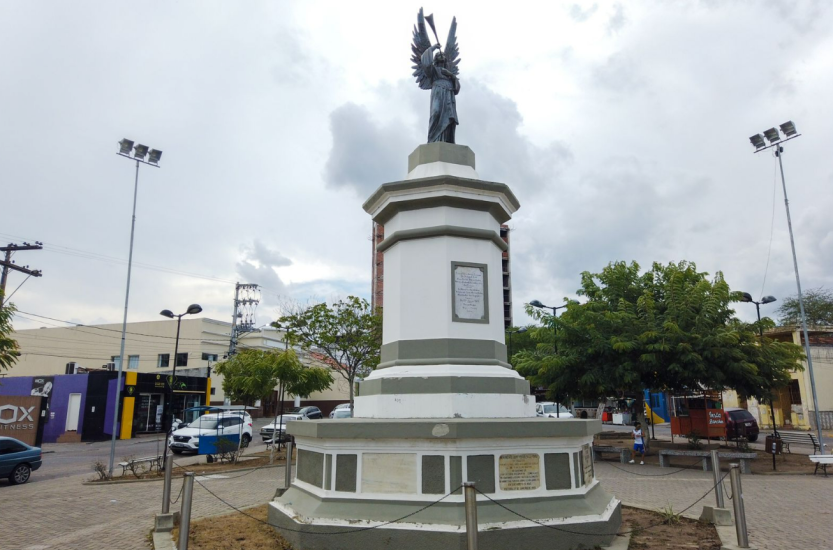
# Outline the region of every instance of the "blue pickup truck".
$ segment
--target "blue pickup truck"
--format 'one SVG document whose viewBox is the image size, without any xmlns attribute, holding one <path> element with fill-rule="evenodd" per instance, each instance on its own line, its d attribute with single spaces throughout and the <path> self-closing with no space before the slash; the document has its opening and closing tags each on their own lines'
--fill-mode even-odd
<svg viewBox="0 0 833 550">
<path fill-rule="evenodd" d="M 27 482 L 31 476 L 31 472 L 40 468 L 42 461 L 42 453 L 40 447 L 33 447 L 13 438 L 5 437 L 0 437 L 0 477 L 8 477 L 11 484 L 22 484 Z"/>
</svg>

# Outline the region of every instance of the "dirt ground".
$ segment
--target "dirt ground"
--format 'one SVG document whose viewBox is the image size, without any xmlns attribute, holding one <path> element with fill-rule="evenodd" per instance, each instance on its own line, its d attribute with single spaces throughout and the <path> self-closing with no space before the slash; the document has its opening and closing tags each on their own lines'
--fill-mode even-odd
<svg viewBox="0 0 833 550">
<path fill-rule="evenodd" d="M 622 530 L 633 530 L 630 543 L 629 550 L 657 550 L 682 549 L 717 550 L 721 549 L 721 543 L 716 531 L 712 525 L 684 518 L 680 518 L 677 522 L 671 522 L 663 524 L 644 530 L 639 529 L 653 526 L 663 521 L 667 516 L 634 508 L 622 507 L 623 521 Z"/>
<path fill-rule="evenodd" d="M 776 471 L 781 473 L 804 474 L 813 474 L 815 464 L 810 461 L 806 455 L 797 453 L 793 454 L 786 453 L 776 456 Z M 692 450 L 685 438 L 675 438 L 675 442 L 660 440 L 649 440 L 649 449 L 644 460 L 646 464 L 659 465 L 659 457 L 657 453 L 658 449 Z M 759 456 L 752 461 L 752 474 L 769 474 L 773 473 L 772 462 L 772 456 L 760 450 L 753 449 L 749 452 L 756 452 Z M 632 449 L 633 445 L 632 439 L 626 433 L 624 437 L 612 438 L 608 436 L 596 439 L 594 444 L 602 446 L 622 447 Z M 711 440 L 711 441 L 702 440 L 699 450 L 716 450 L 731 452 L 738 452 L 737 445 L 733 442 Z M 690 467 L 696 469 L 703 469 L 699 457 L 686 457 L 680 456 L 670 458 L 670 467 L 675 468 Z M 607 462 L 618 462 L 618 455 L 605 453 L 601 459 Z M 728 471 L 731 460 L 721 460 L 721 471 Z M 637 454 L 637 463 L 639 458 Z"/>
<path fill-rule="evenodd" d="M 218 462 L 210 463 L 204 462 L 182 466 L 175 465 L 177 458 L 174 459 L 174 467 L 172 473 L 173 477 L 181 477 L 184 472 L 193 472 L 198 475 L 216 473 L 232 470 L 238 470 L 244 468 L 256 468 L 269 465 L 270 459 L 269 451 L 261 451 L 256 453 L 244 455 L 238 463 Z M 150 479 L 162 477 L 165 473 L 157 470 L 149 471 L 144 471 L 137 476 L 128 470 L 124 475 L 114 475 L 114 479 L 118 480 L 125 479 Z M 284 463 L 286 456 L 285 450 L 275 451 L 274 464 L 276 465 Z M 106 480 L 96 478 L 88 481 L 95 482 Z M 120 474 L 120 471 L 113 473 Z"/>
<path fill-rule="evenodd" d="M 661 550 L 677 549 L 720 550 L 720 540 L 713 526 L 680 517 L 676 522 L 658 525 L 668 518 L 661 514 L 627 507 L 623 507 L 622 531 L 633 531 L 629 550 Z M 189 543 L 189 550 L 293 550 L 291 546 L 271 527 L 261 522 L 237 513 L 199 520 L 192 522 Z M 250 515 L 262 521 L 267 521 L 267 504 L 245 510 Z M 174 540 L 178 540 L 179 532 L 177 527 L 174 531 Z"/>
<path fill-rule="evenodd" d="M 192 522 L 188 548 L 192 550 L 292 550 L 291 546 L 271 527 L 256 520 L 238 513 L 208 518 Z M 262 521 L 267 521 L 267 504 L 245 510 L 246 513 Z M 179 527 L 173 530 L 173 537 L 176 542 L 179 536 Z"/>
</svg>

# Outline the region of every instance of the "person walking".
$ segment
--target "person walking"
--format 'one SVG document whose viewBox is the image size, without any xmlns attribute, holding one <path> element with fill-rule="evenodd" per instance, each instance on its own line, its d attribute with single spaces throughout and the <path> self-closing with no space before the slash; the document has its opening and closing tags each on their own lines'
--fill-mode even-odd
<svg viewBox="0 0 833 550">
<path fill-rule="evenodd" d="M 645 449 L 641 422 L 637 422 L 632 433 L 632 438 L 634 439 L 634 443 L 632 451 L 632 459 L 629 461 L 630 465 L 635 463 L 635 458 L 637 453 L 640 453 L 640 464 L 644 466 Z"/>
</svg>

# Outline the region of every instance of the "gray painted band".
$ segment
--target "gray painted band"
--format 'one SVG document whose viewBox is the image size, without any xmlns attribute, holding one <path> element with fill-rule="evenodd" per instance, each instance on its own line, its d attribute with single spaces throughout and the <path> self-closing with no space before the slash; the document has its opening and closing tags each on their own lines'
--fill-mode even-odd
<svg viewBox="0 0 833 550">
<path fill-rule="evenodd" d="M 495 359 L 439 357 L 430 359 L 398 359 L 381 363 L 375 368 L 379 369 L 397 366 L 416 366 L 445 365 L 500 366 L 506 368 L 511 369 L 512 365 L 506 362 Z"/>
<path fill-rule="evenodd" d="M 524 438 L 588 437 L 600 432 L 602 425 L 600 420 L 592 419 L 572 419 L 556 420 L 549 418 L 504 418 L 482 419 L 455 418 L 441 419 L 386 419 L 352 418 L 335 420 L 324 419 L 313 422 L 301 421 L 289 421 L 287 429 L 288 433 L 297 437 L 306 437 L 318 439 L 417 439 L 438 440 L 505 438 L 509 439 Z M 436 432 L 446 434 L 439 436 L 435 435 L 435 428 L 441 424 L 444 428 Z"/>
<path fill-rule="evenodd" d="M 400 241 L 418 239 L 430 238 L 443 236 L 485 240 L 490 240 L 502 251 L 508 251 L 508 244 L 500 237 L 498 233 L 492 230 L 469 228 L 469 227 L 446 225 L 435 226 L 396 231 L 377 244 L 376 248 L 377 252 L 383 252 Z"/>
<path fill-rule="evenodd" d="M 493 340 L 487 340 L 452 338 L 440 338 L 436 339 L 398 340 L 381 345 L 380 364 L 377 368 L 384 368 L 389 363 L 398 361 L 403 365 L 402 361 L 429 361 L 425 363 L 407 363 L 412 365 L 427 364 L 445 364 L 449 361 L 453 364 L 494 364 L 498 363 L 510 368 L 512 366 L 506 363 L 507 357 L 506 344 Z"/>
<path fill-rule="evenodd" d="M 447 185 L 475 191 L 483 191 L 503 194 L 507 200 L 516 210 L 520 208 L 520 203 L 507 184 L 502 183 L 471 179 L 445 175 L 400 181 L 382 184 L 363 204 L 363 208 L 366 212 L 371 213 L 371 207 L 386 193 L 401 191 L 409 191 L 417 189 L 427 189 Z"/>
<path fill-rule="evenodd" d="M 528 380 L 513 378 L 446 376 L 437 376 L 433 377 L 415 377 L 367 380 L 360 382 L 360 396 L 381 395 L 412 394 L 445 394 L 449 393 L 470 394 L 511 394 L 530 395 L 530 386 Z"/>
<path fill-rule="evenodd" d="M 506 223 L 511 217 L 503 207 L 496 203 L 468 197 L 449 196 L 424 197 L 402 201 L 393 201 L 380 210 L 373 219 L 378 224 L 384 225 L 395 215 L 400 212 L 441 207 L 448 207 L 478 211 L 489 212 L 496 221 L 501 224 Z"/>
<path fill-rule="evenodd" d="M 475 153 L 467 146 L 442 142 L 433 142 L 435 143 L 421 144 L 408 156 L 408 172 L 413 171 L 417 166 L 437 162 L 443 162 L 460 165 L 469 166 L 474 169 L 475 167 Z"/>
</svg>

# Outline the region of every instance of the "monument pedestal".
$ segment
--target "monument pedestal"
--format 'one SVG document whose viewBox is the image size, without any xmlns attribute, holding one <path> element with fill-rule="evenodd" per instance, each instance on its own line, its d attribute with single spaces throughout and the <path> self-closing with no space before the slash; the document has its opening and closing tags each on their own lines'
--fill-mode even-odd
<svg viewBox="0 0 833 550">
<path fill-rule="evenodd" d="M 478 490 L 478 515 L 481 545 L 490 549 L 533 545 L 561 549 L 601 546 L 611 541 L 621 524 L 620 502 L 603 491 L 593 472 L 592 440 L 601 427 L 599 420 L 537 418 L 528 383 L 507 363 L 504 326 L 502 257 L 508 246 L 500 237 L 500 227 L 521 206 L 507 185 L 479 180 L 470 148 L 461 145 L 434 143 L 420 146 L 409 156 L 409 175 L 402 181 L 382 185 L 363 206 L 376 222 L 384 225 L 386 237 L 376 248 L 384 253 L 385 269 L 382 363 L 360 384 L 352 419 L 292 422 L 287 429 L 297 439 L 297 477 L 291 488 L 270 505 L 269 519 L 298 550 L 349 548 L 466 548 L 462 482 L 474 481 Z"/>
</svg>

